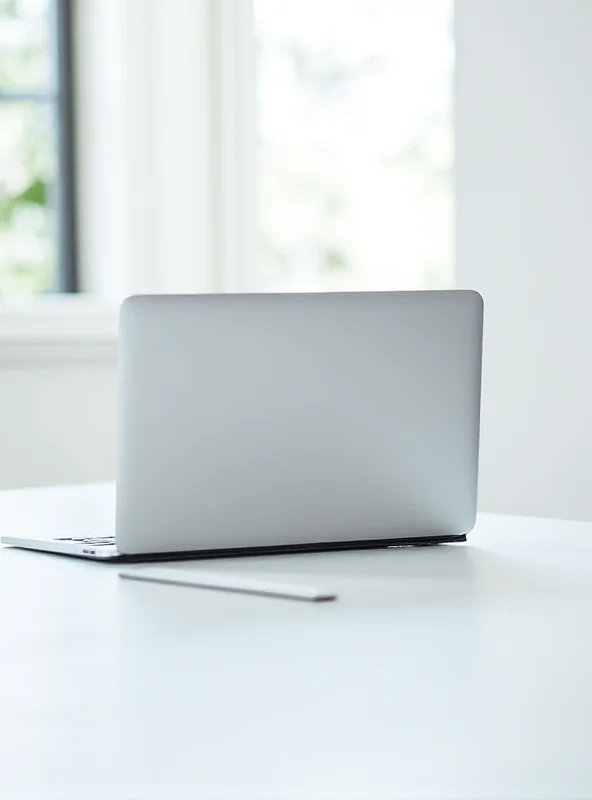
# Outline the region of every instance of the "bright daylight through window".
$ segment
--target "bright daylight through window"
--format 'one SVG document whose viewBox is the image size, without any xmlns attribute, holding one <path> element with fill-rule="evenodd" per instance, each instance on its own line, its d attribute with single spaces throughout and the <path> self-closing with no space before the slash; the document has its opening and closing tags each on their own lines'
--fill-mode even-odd
<svg viewBox="0 0 592 800">
<path fill-rule="evenodd" d="M 69 22 L 70 0 L 0 0 L 0 296 L 38 293 L 48 291 L 69 291 L 75 289 L 72 172 Z"/>
<path fill-rule="evenodd" d="M 258 91 L 259 285 L 270 290 L 379 289 L 440 288 L 451 284 L 453 255 L 452 184 L 453 153 L 452 100 L 453 41 L 451 0 L 255 0 L 259 72 Z"/>
<path fill-rule="evenodd" d="M 242 285 L 255 290 L 310 290 L 444 288 L 453 282 L 453 185 L 452 77 L 454 62 L 451 0 L 239 0 L 253 6 L 255 29 L 244 32 L 256 42 L 256 104 L 257 153 L 243 151 L 241 157 L 256 159 L 256 251 Z M 86 8 L 72 0 L 0 0 L 0 296 L 76 290 L 72 123 L 71 12 Z M 200 123 L 207 132 L 209 123 L 202 106 Z M 195 219 L 204 207 L 195 195 Z M 184 69 L 182 55 L 175 54 L 177 69 Z M 136 8 L 142 19 L 147 13 L 141 3 Z M 193 110 L 195 101 L 189 95 L 184 102 Z M 235 125 L 233 113 L 222 125 Z"/>
</svg>

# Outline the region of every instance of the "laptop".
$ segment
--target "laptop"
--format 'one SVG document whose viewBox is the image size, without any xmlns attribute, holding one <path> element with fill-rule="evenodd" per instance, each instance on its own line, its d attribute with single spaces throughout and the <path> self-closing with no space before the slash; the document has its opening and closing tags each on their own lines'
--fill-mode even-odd
<svg viewBox="0 0 592 800">
<path fill-rule="evenodd" d="M 171 296 L 137 296 L 126 299 L 121 309 L 119 344 L 119 407 L 115 532 L 88 538 L 69 531 L 56 539 L 1 537 L 5 544 L 101 560 L 142 560 L 432 544 L 463 541 L 476 520 L 483 309 L 481 296 L 471 291 Z"/>
</svg>

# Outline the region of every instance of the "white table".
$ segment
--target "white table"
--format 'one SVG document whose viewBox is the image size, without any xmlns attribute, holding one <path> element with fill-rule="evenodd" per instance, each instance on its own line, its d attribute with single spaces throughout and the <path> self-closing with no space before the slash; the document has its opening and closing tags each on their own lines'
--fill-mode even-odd
<svg viewBox="0 0 592 800">
<path fill-rule="evenodd" d="M 312 604 L 118 580 L 116 566 L 5 548 L 0 553 L 0 796 L 9 800 L 108 800 L 199 798 L 311 799 L 316 798 L 591 798 L 592 786 L 592 524 L 483 516 L 467 545 L 354 553 L 238 559 L 224 562 L 223 569 L 275 572 L 339 590 L 337 603 Z M 110 486 L 0 493 L 0 529 L 11 532 L 96 528 L 111 523 L 113 496 Z M 220 562 L 203 562 L 202 568 L 221 569 Z"/>
</svg>

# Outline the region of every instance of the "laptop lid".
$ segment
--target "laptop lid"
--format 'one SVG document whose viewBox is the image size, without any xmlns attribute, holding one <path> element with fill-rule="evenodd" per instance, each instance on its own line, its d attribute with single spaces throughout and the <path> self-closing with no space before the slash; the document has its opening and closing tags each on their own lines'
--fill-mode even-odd
<svg viewBox="0 0 592 800">
<path fill-rule="evenodd" d="M 121 312 L 119 366 L 119 411 L 116 530 L 118 551 L 130 554 L 331 543 L 384 539 L 440 538 L 464 534 L 473 527 L 476 512 L 483 307 L 480 295 L 469 291 L 175 296 L 142 296 L 126 299 Z"/>
</svg>

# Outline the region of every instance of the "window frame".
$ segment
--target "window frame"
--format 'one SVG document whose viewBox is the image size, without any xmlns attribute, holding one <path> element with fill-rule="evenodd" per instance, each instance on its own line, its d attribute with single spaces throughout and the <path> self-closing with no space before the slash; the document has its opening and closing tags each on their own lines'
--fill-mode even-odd
<svg viewBox="0 0 592 800">
<path fill-rule="evenodd" d="M 19 102 L 37 106 L 47 105 L 54 122 L 54 137 L 55 169 L 53 180 L 51 205 L 54 216 L 53 243 L 55 255 L 55 266 L 52 283 L 49 289 L 50 293 L 74 293 L 78 291 L 76 198 L 74 111 L 74 78 L 72 0 L 52 0 L 49 23 L 50 29 L 50 57 L 54 79 L 51 85 L 44 90 L 0 90 L 0 104 Z"/>
<path fill-rule="evenodd" d="M 55 177 L 56 193 L 57 246 L 56 271 L 53 290 L 58 293 L 76 293 L 79 289 L 77 247 L 76 166 L 76 145 L 74 115 L 74 82 L 75 76 L 73 30 L 73 15 L 72 0 L 55 0 L 55 16 L 54 59 L 56 79 L 55 93 L 56 135 L 56 173 Z"/>
<path fill-rule="evenodd" d="M 119 0 L 56 0 L 59 12 L 57 30 L 61 92 L 52 99 L 59 102 L 59 170 L 64 179 L 56 188 L 63 211 L 58 221 L 61 270 L 54 292 L 71 295 L 115 311 L 120 300 L 130 293 L 243 291 L 251 282 L 256 244 L 256 159 L 255 54 L 253 0 Z M 61 304 L 53 292 L 27 297 L 25 313 L 55 315 Z M 178 242 L 181 223 L 175 223 L 171 209 L 175 205 L 195 209 L 181 221 L 186 230 L 191 224 L 193 241 Z M 0 297 L 5 331 L 9 316 L 23 313 L 24 303 Z M 110 36 L 108 69 L 99 41 Z M 179 130 L 187 164 L 180 165 Z"/>
</svg>

